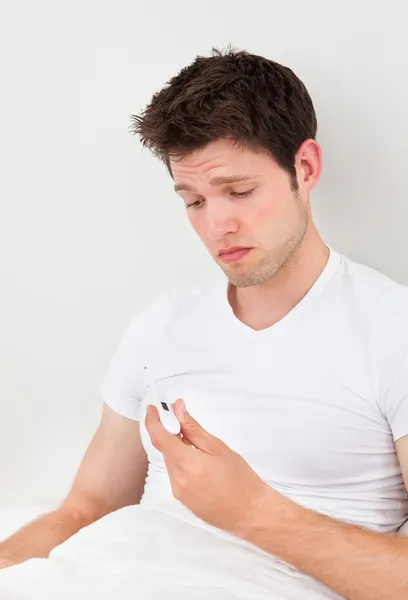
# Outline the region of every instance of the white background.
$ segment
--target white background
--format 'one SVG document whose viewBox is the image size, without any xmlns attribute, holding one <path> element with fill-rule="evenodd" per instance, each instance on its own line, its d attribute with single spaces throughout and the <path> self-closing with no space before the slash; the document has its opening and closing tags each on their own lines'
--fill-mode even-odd
<svg viewBox="0 0 408 600">
<path fill-rule="evenodd" d="M 337 250 L 408 285 L 408 204 L 407 200 L 408 76 L 407 7 L 405 0 L 282 1 L 187 1 L 157 2 L 76 0 L 71 2 L 0 0 L 0 389 L 0 503 L 48 507 L 60 501 L 68 491 L 81 458 L 97 426 L 102 404 L 99 388 L 120 337 L 133 316 L 157 296 L 174 287 L 204 277 L 218 270 L 192 229 L 164 166 L 141 147 L 139 140 L 130 134 L 131 114 L 138 114 L 167 80 L 196 57 L 229 45 L 268 57 L 292 68 L 308 87 L 318 116 L 318 140 L 323 150 L 323 176 L 311 198 L 316 221 L 324 239 Z"/>
</svg>

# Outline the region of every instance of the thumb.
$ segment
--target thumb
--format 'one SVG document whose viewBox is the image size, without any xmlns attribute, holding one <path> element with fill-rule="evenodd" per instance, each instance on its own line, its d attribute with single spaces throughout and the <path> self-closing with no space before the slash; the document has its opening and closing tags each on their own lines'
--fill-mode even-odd
<svg viewBox="0 0 408 600">
<path fill-rule="evenodd" d="M 211 453 L 211 452 L 215 450 L 215 446 L 217 439 L 201 426 L 191 415 L 186 409 L 184 400 L 180 399 L 174 404 L 175 411 L 179 420 L 182 434 L 185 441 L 187 441 L 197 449 Z"/>
</svg>

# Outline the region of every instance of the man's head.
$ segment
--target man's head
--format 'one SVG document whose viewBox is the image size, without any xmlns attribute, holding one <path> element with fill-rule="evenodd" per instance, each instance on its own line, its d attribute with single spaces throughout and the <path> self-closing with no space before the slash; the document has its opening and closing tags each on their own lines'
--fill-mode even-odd
<svg viewBox="0 0 408 600">
<path fill-rule="evenodd" d="M 243 52 L 228 51 L 225 55 L 215 49 L 212 57 L 200 57 L 170 80 L 167 86 L 155 95 L 141 116 L 132 115 L 134 122 L 133 131 L 141 136 L 141 142 L 164 161 L 174 181 L 176 190 L 184 201 L 191 224 L 211 255 L 221 267 L 232 284 L 241 287 L 261 284 L 272 278 L 294 253 L 312 227 L 309 194 L 319 179 L 321 170 L 321 150 L 315 139 L 317 127 L 316 117 L 312 101 L 304 85 L 290 69 L 263 57 Z M 227 264 L 220 259 L 219 251 L 234 246 L 251 247 L 251 251 L 240 260 Z"/>
</svg>

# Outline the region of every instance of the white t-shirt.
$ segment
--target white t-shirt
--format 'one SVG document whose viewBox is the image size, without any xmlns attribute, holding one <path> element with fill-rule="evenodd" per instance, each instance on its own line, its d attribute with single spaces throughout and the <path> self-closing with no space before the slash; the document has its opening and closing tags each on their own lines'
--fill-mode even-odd
<svg viewBox="0 0 408 600">
<path fill-rule="evenodd" d="M 152 400 L 150 383 L 153 377 L 163 400 L 173 402 L 180 397 L 185 400 L 188 410 L 201 425 L 240 454 L 264 481 L 303 506 L 344 521 L 382 532 L 395 532 L 408 516 L 408 500 L 394 442 L 408 433 L 408 289 L 375 270 L 355 262 L 331 249 L 330 257 L 322 273 L 305 297 L 281 320 L 267 329 L 255 331 L 236 318 L 227 296 L 228 282 L 224 274 L 207 282 L 163 295 L 137 314 L 124 333 L 101 387 L 103 399 L 112 409 L 129 418 L 140 420 L 142 440 L 149 458 L 149 469 L 142 504 L 182 512 L 184 508 L 172 498 L 170 483 L 162 455 L 152 446 L 144 424 L 146 405 Z M 190 513 L 188 517 L 205 527 L 205 523 Z"/>
</svg>

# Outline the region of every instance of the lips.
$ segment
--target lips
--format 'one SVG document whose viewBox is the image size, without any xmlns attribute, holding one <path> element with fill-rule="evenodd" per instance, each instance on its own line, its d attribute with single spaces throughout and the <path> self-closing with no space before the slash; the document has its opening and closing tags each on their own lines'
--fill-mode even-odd
<svg viewBox="0 0 408 600">
<path fill-rule="evenodd" d="M 237 247 L 232 247 L 227 250 L 223 251 L 224 250 L 220 251 L 219 255 L 222 256 L 232 254 L 236 252 L 249 249 L 250 248 L 235 246 Z"/>
<path fill-rule="evenodd" d="M 240 260 L 246 256 L 251 250 L 251 248 L 241 248 L 240 250 L 234 251 L 228 251 L 230 252 L 220 254 L 219 259 L 223 262 L 227 264 L 239 261 Z"/>
</svg>

